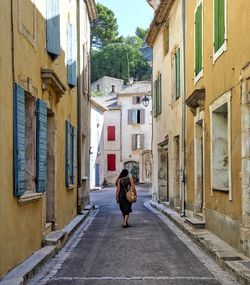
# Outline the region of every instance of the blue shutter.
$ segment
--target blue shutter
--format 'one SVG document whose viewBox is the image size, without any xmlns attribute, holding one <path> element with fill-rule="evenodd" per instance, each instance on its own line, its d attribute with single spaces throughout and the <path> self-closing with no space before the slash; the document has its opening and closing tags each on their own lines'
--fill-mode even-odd
<svg viewBox="0 0 250 285">
<path fill-rule="evenodd" d="M 60 55 L 61 50 L 60 43 L 60 17 L 59 4 L 59 0 L 47 0 L 46 3 L 46 32 L 47 50 L 50 55 L 53 59 Z"/>
<path fill-rule="evenodd" d="M 75 184 L 76 171 L 77 167 L 76 162 L 77 164 L 76 158 L 76 154 L 77 150 L 76 146 L 77 140 L 76 142 L 77 136 L 76 129 L 74 126 L 72 129 L 72 183 Z"/>
<path fill-rule="evenodd" d="M 76 40 L 75 29 L 69 22 L 67 25 L 67 70 L 68 84 L 72 87 L 76 85 L 76 51 L 77 53 L 76 46 Z"/>
<path fill-rule="evenodd" d="M 43 101 L 39 99 L 37 101 L 36 108 L 37 120 L 36 141 L 36 183 L 37 183 L 36 187 L 36 191 L 39 192 L 44 192 L 46 188 L 46 182 L 47 160 L 47 104 Z"/>
<path fill-rule="evenodd" d="M 65 166 L 66 170 L 65 174 L 66 174 L 65 180 L 66 182 L 66 186 L 69 186 L 70 184 L 70 125 L 68 121 L 66 121 L 66 145 L 65 149 L 66 153 L 66 162 Z"/>
<path fill-rule="evenodd" d="M 15 84 L 14 89 L 14 195 L 18 197 L 24 194 L 25 190 L 25 98 L 24 91 L 19 85 Z"/>
</svg>

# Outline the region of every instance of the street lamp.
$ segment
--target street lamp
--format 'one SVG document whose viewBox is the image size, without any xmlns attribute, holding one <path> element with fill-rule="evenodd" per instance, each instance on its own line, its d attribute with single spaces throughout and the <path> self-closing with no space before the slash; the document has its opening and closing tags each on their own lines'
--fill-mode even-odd
<svg viewBox="0 0 250 285">
<path fill-rule="evenodd" d="M 143 105 L 146 107 L 149 105 L 149 98 L 145 95 L 142 100 Z"/>
</svg>

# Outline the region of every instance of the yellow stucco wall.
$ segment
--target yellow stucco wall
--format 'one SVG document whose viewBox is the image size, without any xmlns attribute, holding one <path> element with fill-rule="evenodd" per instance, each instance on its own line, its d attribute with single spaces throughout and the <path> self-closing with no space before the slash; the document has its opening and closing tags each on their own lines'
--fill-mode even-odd
<svg viewBox="0 0 250 285">
<path fill-rule="evenodd" d="M 69 120 L 72 125 L 77 127 L 77 93 L 76 87 L 72 89 L 67 85 L 67 74 L 65 54 L 66 46 L 66 23 L 69 19 L 76 24 L 75 5 L 76 1 L 64 1 L 64 11 L 61 15 L 61 43 L 62 51 L 60 56 L 53 62 L 48 55 L 46 49 L 46 25 L 44 16 L 46 9 L 45 5 L 46 1 L 36 1 L 36 8 L 31 2 L 14 0 L 14 7 L 15 73 L 15 81 L 27 90 L 27 78 L 32 79 L 32 95 L 48 102 L 49 89 L 43 92 L 40 72 L 41 68 L 53 69 L 67 89 L 64 95 L 57 104 L 47 105 L 55 112 L 56 128 L 55 149 L 56 153 L 55 180 L 55 207 L 56 229 L 60 229 L 68 223 L 77 214 L 77 195 L 76 184 L 72 190 L 65 187 L 65 121 Z M 5 0 L 1 2 L 0 19 L 0 103 L 0 132 L 1 136 L 0 145 L 0 177 L 1 181 L 0 204 L 0 276 L 21 262 L 41 246 L 45 222 L 44 217 L 44 209 L 45 197 L 21 206 L 13 193 L 13 85 L 11 51 L 11 1 Z M 20 18 L 27 30 L 33 31 L 33 24 L 35 24 L 35 48 L 27 37 L 21 32 L 19 20 Z M 20 7 L 20 3 L 25 6 Z"/>
<path fill-rule="evenodd" d="M 186 8 L 186 30 L 187 36 L 186 43 L 187 57 L 186 62 L 187 90 L 187 98 L 191 95 L 195 89 L 200 89 L 205 88 L 205 186 L 205 198 L 206 224 L 207 228 L 211 230 L 235 247 L 239 247 L 239 233 L 242 211 L 242 194 L 240 174 L 241 172 L 241 141 L 240 118 L 241 110 L 240 101 L 241 95 L 239 78 L 241 69 L 250 60 L 250 40 L 247 36 L 249 24 L 248 16 L 250 11 L 249 3 L 247 0 L 237 1 L 229 0 L 225 1 L 227 4 L 227 51 L 222 54 L 213 65 L 213 1 L 207 0 L 203 0 L 203 59 L 204 75 L 195 85 L 194 80 L 194 12 L 197 4 L 197 0 L 190 0 Z M 209 106 L 218 98 L 231 89 L 232 100 L 231 101 L 231 148 L 232 168 L 231 172 L 232 178 L 232 201 L 229 201 L 229 196 L 227 192 L 213 191 L 213 196 L 211 196 L 210 149 L 210 121 Z M 194 118 L 190 110 L 187 110 L 187 203 L 190 210 L 195 203 L 194 184 Z"/>
</svg>

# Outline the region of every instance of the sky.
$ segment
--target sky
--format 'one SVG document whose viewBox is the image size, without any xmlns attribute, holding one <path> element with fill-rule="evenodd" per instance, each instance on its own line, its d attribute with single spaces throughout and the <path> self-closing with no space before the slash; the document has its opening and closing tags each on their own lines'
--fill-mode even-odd
<svg viewBox="0 0 250 285">
<path fill-rule="evenodd" d="M 104 5 L 113 11 L 118 22 L 119 30 L 120 35 L 125 36 L 130 35 L 134 35 L 136 27 L 148 28 L 153 18 L 153 10 L 148 4 L 146 0 L 97 0 L 96 2 Z"/>
</svg>

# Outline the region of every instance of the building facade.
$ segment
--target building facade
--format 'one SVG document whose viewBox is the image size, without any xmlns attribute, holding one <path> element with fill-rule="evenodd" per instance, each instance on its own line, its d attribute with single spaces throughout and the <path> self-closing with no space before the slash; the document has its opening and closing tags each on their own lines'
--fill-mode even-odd
<svg viewBox="0 0 250 285">
<path fill-rule="evenodd" d="M 188 57 L 186 73 L 187 77 L 187 180 L 187 210 L 204 220 L 208 229 L 234 247 L 241 250 L 245 254 L 250 255 L 249 191 L 249 139 L 249 85 L 249 78 L 250 42 L 247 38 L 240 36 L 248 33 L 248 21 L 246 16 L 250 11 L 249 2 L 245 1 L 238 2 L 217 0 L 211 1 L 198 1 L 192 0 L 186 8 L 186 29 L 189 33 L 186 44 Z"/>
<path fill-rule="evenodd" d="M 183 167 L 182 151 L 183 143 L 182 119 L 183 117 L 183 43 L 182 20 L 182 0 L 175 1 L 162 1 L 156 12 L 147 37 L 148 44 L 153 47 L 153 73 L 152 77 L 153 85 L 153 149 L 153 196 L 155 200 L 168 203 L 173 208 L 181 211 L 182 193 L 182 182 L 180 177 Z"/>
<path fill-rule="evenodd" d="M 134 176 L 136 182 L 145 183 L 151 182 L 152 172 L 152 155 L 151 151 L 152 137 L 152 111 L 151 88 L 151 81 L 138 81 L 126 86 L 126 88 L 118 93 L 118 103 L 121 107 L 121 158 L 122 166 L 128 169 L 130 173 Z M 146 108 L 143 104 L 143 99 L 146 95 L 148 99 L 148 105 Z"/>
<path fill-rule="evenodd" d="M 2 22 L 0 28 L 1 38 L 0 60 L 0 95 L 1 99 L 0 116 L 1 136 L 6 139 L 1 140 L 0 162 L 2 186 L 0 196 L 0 277 L 20 263 L 41 247 L 47 233 L 63 228 L 77 214 L 79 202 L 77 198 L 78 192 L 82 192 L 81 184 L 78 180 L 79 173 L 78 162 L 82 160 L 78 155 L 80 147 L 76 138 L 80 137 L 78 103 L 81 99 L 81 93 L 85 85 L 82 80 L 84 59 L 81 44 L 86 42 L 89 46 L 90 37 L 89 28 L 83 33 L 82 25 L 89 27 L 90 23 L 96 16 L 96 8 L 93 1 L 31 1 L 14 0 L 2 2 L 0 17 Z M 84 111 L 88 113 L 89 103 Z M 89 160 L 87 155 L 84 160 Z"/>
</svg>

